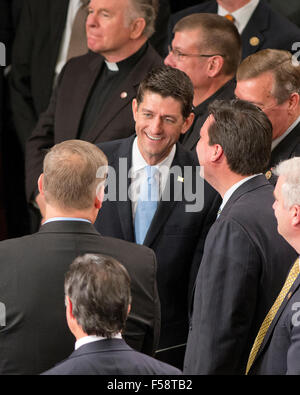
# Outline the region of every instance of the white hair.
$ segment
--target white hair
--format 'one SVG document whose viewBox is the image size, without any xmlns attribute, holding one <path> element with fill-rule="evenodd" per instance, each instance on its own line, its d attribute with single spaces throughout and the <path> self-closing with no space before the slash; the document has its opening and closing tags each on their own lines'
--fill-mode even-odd
<svg viewBox="0 0 300 395">
<path fill-rule="evenodd" d="M 285 207 L 288 209 L 295 205 L 300 205 L 300 157 L 296 157 L 280 162 L 275 169 L 274 172 L 275 175 L 284 177 L 284 183 L 282 184 L 282 188 L 281 192 L 283 197 Z"/>
</svg>

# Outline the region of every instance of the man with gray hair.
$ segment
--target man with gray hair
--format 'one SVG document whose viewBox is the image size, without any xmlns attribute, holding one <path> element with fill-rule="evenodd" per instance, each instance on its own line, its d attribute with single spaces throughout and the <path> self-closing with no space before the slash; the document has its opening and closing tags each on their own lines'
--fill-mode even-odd
<svg viewBox="0 0 300 395">
<path fill-rule="evenodd" d="M 68 358 L 43 374 L 48 375 L 149 375 L 160 374 L 176 375 L 181 374 L 179 370 L 142 353 L 137 352 L 128 346 L 122 338 L 122 332 L 125 328 L 126 320 L 131 307 L 130 277 L 125 267 L 116 260 L 110 257 L 101 255 L 86 254 L 75 259 L 65 277 L 65 292 L 66 316 L 69 329 L 76 338 L 75 350 Z"/>
<path fill-rule="evenodd" d="M 5 325 L 0 328 L 0 374 L 34 374 L 41 373 L 69 355 L 73 348 L 73 340 L 66 325 L 63 301 L 63 278 L 71 262 L 79 255 L 89 253 L 109 255 L 120 261 L 127 269 L 131 278 L 132 306 L 124 333 L 125 340 L 135 349 L 151 355 L 156 349 L 159 339 L 160 317 L 160 306 L 156 282 L 156 259 L 153 251 L 148 248 L 112 238 L 100 236 L 93 225 L 102 203 L 107 166 L 106 156 L 93 144 L 79 140 L 69 140 L 53 146 L 44 159 L 44 170 L 38 181 L 39 190 L 45 201 L 45 212 L 44 221 L 39 232 L 25 237 L 4 241 L 0 245 L 0 302 L 5 306 L 6 316 Z"/>
<path fill-rule="evenodd" d="M 27 199 L 33 206 L 37 204 L 43 216 L 43 200 L 37 190 L 36 183 L 42 168 L 42 164 L 46 149 L 61 141 L 77 138 L 95 143 L 123 138 L 134 134 L 134 122 L 131 110 L 131 103 L 136 94 L 138 85 L 148 71 L 162 63 L 161 58 L 148 42 L 149 36 L 153 35 L 158 4 L 158 0 L 91 0 L 88 6 L 88 15 L 86 23 L 87 42 L 89 53 L 79 57 L 72 58 L 63 68 L 58 78 L 57 84 L 47 109 L 41 116 L 27 144 L 26 151 L 26 185 Z"/>
<path fill-rule="evenodd" d="M 247 367 L 247 373 L 255 375 L 283 375 L 287 374 L 300 375 L 300 369 L 299 361 L 300 357 L 300 286 L 299 266 L 300 262 L 298 258 L 292 267 L 288 275 L 285 283 L 277 298 L 262 324 L 258 333 L 250 354 Z M 279 176 L 274 193 L 275 199 L 273 206 L 275 216 L 277 220 L 278 230 L 279 234 L 300 254 L 300 158 L 296 157 L 281 162 L 275 169 L 275 174 Z"/>
<path fill-rule="evenodd" d="M 296 156 L 300 156 L 300 65 L 297 59 L 293 58 L 290 52 L 281 50 L 267 49 L 258 52 L 246 58 L 240 65 L 237 72 L 237 85 L 235 93 L 238 98 L 249 101 L 261 108 L 266 114 L 272 123 L 273 129 L 273 136 L 271 157 L 266 174 L 267 178 L 274 184 L 276 177 L 272 177 L 272 168 L 277 165 L 280 161 Z"/>
</svg>

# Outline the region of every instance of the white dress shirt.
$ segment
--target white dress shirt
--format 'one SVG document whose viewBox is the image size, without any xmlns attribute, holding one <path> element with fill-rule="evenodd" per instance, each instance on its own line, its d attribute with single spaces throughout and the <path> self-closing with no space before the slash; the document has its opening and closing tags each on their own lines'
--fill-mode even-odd
<svg viewBox="0 0 300 395">
<path fill-rule="evenodd" d="M 251 1 L 239 9 L 231 13 L 219 5 L 218 8 L 218 15 L 224 16 L 228 14 L 232 15 L 235 19 L 234 23 L 238 30 L 240 34 L 242 33 L 250 19 L 257 6 L 259 2 L 259 0 L 249 0 Z"/>
<path fill-rule="evenodd" d="M 132 179 L 129 192 L 129 197 L 132 203 L 132 208 L 133 219 L 134 221 L 136 209 L 140 191 L 140 187 L 143 182 L 146 178 L 146 173 L 145 168 L 148 164 L 143 157 L 139 150 L 137 142 L 137 138 L 135 138 L 132 149 L 132 166 L 130 170 L 129 176 Z M 155 166 L 159 170 L 158 174 L 159 178 L 159 194 L 160 199 L 168 178 L 171 165 L 175 155 L 176 149 L 175 143 L 169 155 L 165 159 Z"/>
<path fill-rule="evenodd" d="M 71 35 L 72 31 L 72 26 L 77 12 L 81 6 L 82 5 L 81 0 L 69 0 L 69 4 L 68 9 L 64 32 L 62 37 L 60 50 L 59 53 L 56 65 L 55 72 L 55 80 L 57 76 L 58 76 L 66 62 Z"/>
<path fill-rule="evenodd" d="M 100 336 L 90 335 L 91 336 L 86 336 L 81 338 L 76 341 L 75 346 L 75 350 L 84 345 L 87 344 L 101 340 L 105 340 L 108 339 Z M 115 334 L 117 335 L 112 336 L 112 339 L 122 339 L 122 337 L 121 333 Z"/>
</svg>

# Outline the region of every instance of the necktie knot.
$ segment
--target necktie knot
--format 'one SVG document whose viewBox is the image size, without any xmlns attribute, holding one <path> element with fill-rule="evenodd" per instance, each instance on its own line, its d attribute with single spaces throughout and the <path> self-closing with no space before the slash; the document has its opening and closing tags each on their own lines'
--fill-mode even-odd
<svg viewBox="0 0 300 395">
<path fill-rule="evenodd" d="M 234 23 L 235 21 L 235 20 L 234 16 L 230 14 L 226 14 L 225 17 L 227 19 L 231 22 Z"/>
</svg>

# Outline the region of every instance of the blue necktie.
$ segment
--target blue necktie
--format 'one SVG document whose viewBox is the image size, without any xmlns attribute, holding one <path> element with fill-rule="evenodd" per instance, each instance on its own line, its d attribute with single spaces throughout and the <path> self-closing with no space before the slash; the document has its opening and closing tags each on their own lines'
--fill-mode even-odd
<svg viewBox="0 0 300 395">
<path fill-rule="evenodd" d="M 158 169 L 153 166 L 146 166 L 145 168 L 147 176 L 145 181 L 142 183 L 139 197 L 136 210 L 135 219 L 135 236 L 137 244 L 143 244 L 146 235 L 157 207 L 159 198 L 159 183 L 157 179 L 158 177 L 157 173 Z"/>
</svg>

